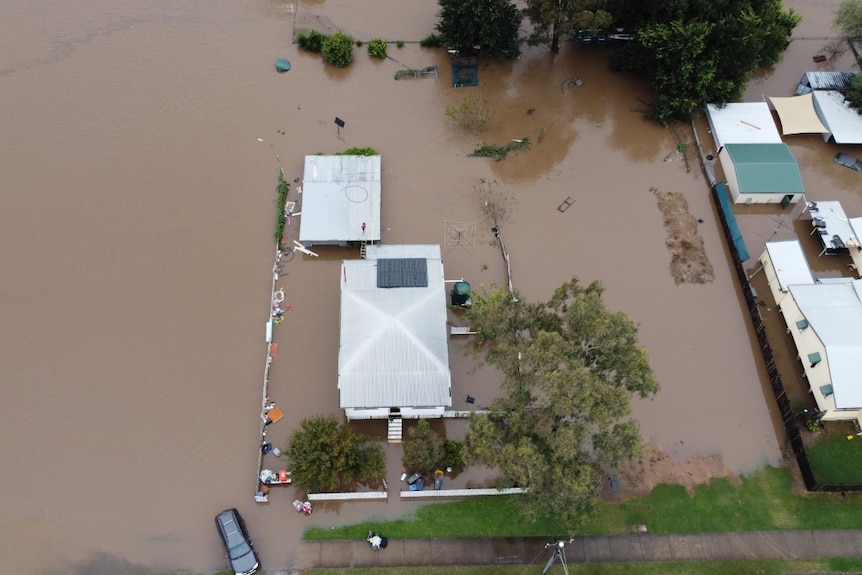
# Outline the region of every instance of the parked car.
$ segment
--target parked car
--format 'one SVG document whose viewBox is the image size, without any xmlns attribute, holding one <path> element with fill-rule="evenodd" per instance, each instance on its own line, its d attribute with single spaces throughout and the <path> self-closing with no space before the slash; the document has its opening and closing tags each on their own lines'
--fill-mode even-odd
<svg viewBox="0 0 862 575">
<path fill-rule="evenodd" d="M 223 511 L 215 517 L 215 521 L 219 535 L 223 543 L 232 571 L 236 575 L 252 575 L 259 569 L 259 561 L 243 520 L 239 513 L 234 507 Z"/>
<path fill-rule="evenodd" d="M 847 154 L 837 153 L 834 159 L 835 163 L 849 168 L 858 172 L 862 172 L 862 160 L 856 158 Z"/>
</svg>

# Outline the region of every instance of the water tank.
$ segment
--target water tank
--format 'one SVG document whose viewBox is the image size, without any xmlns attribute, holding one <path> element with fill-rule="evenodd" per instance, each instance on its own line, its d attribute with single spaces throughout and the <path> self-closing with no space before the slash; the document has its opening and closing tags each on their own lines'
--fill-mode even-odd
<svg viewBox="0 0 862 575">
<path fill-rule="evenodd" d="M 466 307 L 470 307 L 472 303 L 471 296 L 471 287 L 469 283 L 463 280 L 455 283 L 452 289 L 451 296 L 451 303 L 453 306 Z"/>
</svg>

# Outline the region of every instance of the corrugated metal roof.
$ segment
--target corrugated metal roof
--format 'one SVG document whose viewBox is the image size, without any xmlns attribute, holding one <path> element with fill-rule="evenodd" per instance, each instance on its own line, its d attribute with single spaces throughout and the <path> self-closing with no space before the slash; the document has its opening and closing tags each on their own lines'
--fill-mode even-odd
<svg viewBox="0 0 862 575">
<path fill-rule="evenodd" d="M 727 144 L 725 148 L 734 164 L 740 193 L 745 194 L 765 193 L 770 194 L 800 194 L 805 192 L 800 171 L 796 161 L 786 144 Z"/>
<path fill-rule="evenodd" d="M 767 242 L 765 246 L 778 280 L 781 291 L 787 292 L 790 285 L 810 285 L 816 283 L 809 267 L 800 243 L 797 239 L 791 241 Z"/>
<path fill-rule="evenodd" d="M 848 89 L 852 78 L 860 72 L 853 71 L 809 71 L 804 74 L 797 89 L 797 93 L 799 94 L 814 90 L 844 90 Z"/>
<path fill-rule="evenodd" d="M 442 261 L 439 246 L 369 246 L 366 260 L 343 260 L 341 278 L 341 322 L 339 361 L 340 408 L 439 407 L 451 406 L 451 390 L 446 323 L 447 313 Z M 377 261 L 392 256 L 401 257 L 426 258 L 428 287 L 394 288 L 377 288 Z"/>
<path fill-rule="evenodd" d="M 821 120 L 829 131 L 824 137 L 825 142 L 832 138 L 837 144 L 862 144 L 862 115 L 848 104 L 842 93 L 835 91 L 814 91 L 813 95 L 814 107 Z"/>
<path fill-rule="evenodd" d="M 776 126 L 771 110 L 766 102 L 748 102 L 744 103 L 730 103 L 720 107 L 713 104 L 707 104 L 707 115 L 717 150 L 726 144 L 735 143 L 782 143 L 781 137 Z"/>
<path fill-rule="evenodd" d="M 862 291 L 862 280 L 848 280 L 844 283 L 836 283 L 790 286 L 790 291 L 798 307 L 824 345 L 837 409 L 862 408 L 862 380 L 858 377 L 862 369 L 862 301 L 859 296 Z"/>
<path fill-rule="evenodd" d="M 854 229 L 846 215 L 840 201 L 830 201 L 808 202 L 808 211 L 813 221 L 820 221 L 821 227 L 816 227 L 819 235 L 823 248 L 834 247 L 830 242 L 836 236 L 847 246 L 851 245 L 851 238 L 855 239 Z"/>
<path fill-rule="evenodd" d="M 325 156 L 311 155 L 305 157 L 302 191 L 299 241 L 307 246 L 318 244 L 341 244 L 352 241 L 380 241 L 381 181 L 381 156 Z"/>
</svg>

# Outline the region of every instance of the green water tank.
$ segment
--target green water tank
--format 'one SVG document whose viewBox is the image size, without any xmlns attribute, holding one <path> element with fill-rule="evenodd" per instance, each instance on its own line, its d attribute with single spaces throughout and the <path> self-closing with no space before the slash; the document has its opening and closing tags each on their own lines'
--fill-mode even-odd
<svg viewBox="0 0 862 575">
<path fill-rule="evenodd" d="M 451 304 L 454 306 L 465 307 L 470 307 L 472 303 L 471 295 L 472 291 L 470 284 L 467 282 L 462 280 L 455 283 L 451 292 Z"/>
</svg>

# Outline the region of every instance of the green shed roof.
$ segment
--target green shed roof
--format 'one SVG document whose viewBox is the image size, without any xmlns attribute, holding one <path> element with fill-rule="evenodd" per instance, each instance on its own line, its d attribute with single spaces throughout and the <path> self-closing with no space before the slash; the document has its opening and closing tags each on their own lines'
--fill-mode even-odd
<svg viewBox="0 0 862 575">
<path fill-rule="evenodd" d="M 746 194 L 801 194 L 805 192 L 800 171 L 796 161 L 786 144 L 762 144 L 727 144 L 726 149 L 734 165 L 736 173 L 739 193 Z"/>
</svg>

